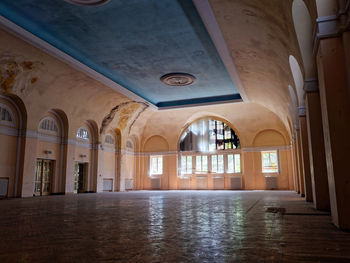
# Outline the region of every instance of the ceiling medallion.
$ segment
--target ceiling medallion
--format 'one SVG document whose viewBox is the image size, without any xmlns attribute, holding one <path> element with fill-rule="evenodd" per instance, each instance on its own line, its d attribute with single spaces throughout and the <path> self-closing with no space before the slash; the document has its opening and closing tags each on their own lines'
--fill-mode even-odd
<svg viewBox="0 0 350 263">
<path fill-rule="evenodd" d="M 96 6 L 104 4 L 110 1 L 111 0 L 63 0 L 65 1 L 72 4 L 76 5 L 85 6 Z"/>
<path fill-rule="evenodd" d="M 195 77 L 193 75 L 186 73 L 170 73 L 162 76 L 160 79 L 164 84 L 171 86 L 186 86 L 191 84 L 195 81 Z"/>
</svg>

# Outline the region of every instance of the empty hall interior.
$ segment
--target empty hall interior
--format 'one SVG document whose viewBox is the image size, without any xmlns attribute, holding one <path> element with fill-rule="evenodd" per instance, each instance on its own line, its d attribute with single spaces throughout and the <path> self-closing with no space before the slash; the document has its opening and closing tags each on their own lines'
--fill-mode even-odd
<svg viewBox="0 0 350 263">
<path fill-rule="evenodd" d="M 0 262 L 350 262 L 350 175 L 349 171 L 350 125 L 350 0 L 45 0 L 0 0 Z"/>
</svg>

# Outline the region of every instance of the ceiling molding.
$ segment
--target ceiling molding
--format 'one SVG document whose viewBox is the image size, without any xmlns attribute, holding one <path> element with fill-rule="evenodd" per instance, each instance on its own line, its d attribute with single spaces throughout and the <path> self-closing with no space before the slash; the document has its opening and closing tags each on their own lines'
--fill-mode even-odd
<svg viewBox="0 0 350 263">
<path fill-rule="evenodd" d="M 233 60 L 231 56 L 225 40 L 223 36 L 214 14 L 208 1 L 209 0 L 193 0 L 193 4 L 194 4 L 208 32 L 216 48 L 218 53 L 222 60 L 229 74 L 236 86 L 240 94 L 240 95 L 244 102 L 250 102 L 244 88 Z"/>
</svg>

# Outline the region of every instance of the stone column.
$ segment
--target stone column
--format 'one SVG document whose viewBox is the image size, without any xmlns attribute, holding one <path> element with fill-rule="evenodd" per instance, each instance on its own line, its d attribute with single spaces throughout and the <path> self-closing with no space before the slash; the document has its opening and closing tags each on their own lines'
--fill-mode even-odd
<svg viewBox="0 0 350 263">
<path fill-rule="evenodd" d="M 350 25 L 342 22 L 348 21 L 349 16 L 349 8 L 332 17 L 318 18 L 317 23 L 317 32 L 315 42 L 315 49 L 317 52 L 317 61 L 322 114 L 323 130 L 324 136 L 327 168 L 331 210 L 333 223 L 341 229 L 350 230 L 350 175 L 349 168 L 350 130 L 350 82 L 348 74 L 349 70 L 346 65 L 349 60 L 349 52 L 350 47 L 347 44 L 347 33 L 350 29 Z"/>
<path fill-rule="evenodd" d="M 26 134 L 26 138 L 24 148 L 23 174 L 22 181 L 22 188 L 21 197 L 32 197 L 34 192 L 34 184 L 36 168 L 36 152 L 38 139 L 37 141 L 37 135 L 36 131 L 27 130 Z"/>
<path fill-rule="evenodd" d="M 325 153 L 323 133 L 320 97 L 318 87 L 318 79 L 307 79 L 304 84 L 304 90 L 306 94 L 305 101 L 307 110 L 306 113 L 308 136 L 311 180 L 312 184 L 313 200 L 315 208 L 322 210 L 330 210 L 330 205 L 328 183 L 326 160 Z"/>
<path fill-rule="evenodd" d="M 293 142 L 292 146 L 294 163 L 294 171 L 295 185 L 295 189 L 298 194 L 300 194 L 300 190 L 299 175 L 298 159 L 297 150 L 297 142 L 296 133 L 293 137 Z"/>
<path fill-rule="evenodd" d="M 300 186 L 300 193 L 301 197 L 305 197 L 305 193 L 304 178 L 303 166 L 302 153 L 301 137 L 300 128 L 298 127 L 296 131 L 297 137 L 297 157 L 298 163 L 297 161 L 297 166 L 299 173 L 299 181 L 298 179 Z"/>
<path fill-rule="evenodd" d="M 67 144 L 67 156 L 65 180 L 65 186 L 64 186 L 66 195 L 67 194 L 73 194 L 74 192 L 74 181 L 75 157 L 75 153 L 76 147 L 75 143 L 76 143 L 74 139 L 68 139 Z"/>
<path fill-rule="evenodd" d="M 302 166 L 304 177 L 305 197 L 307 202 L 312 202 L 313 200 L 312 185 L 311 181 L 310 164 L 309 155 L 308 136 L 307 131 L 306 112 L 306 108 L 304 107 L 299 107 L 299 115 L 300 131 L 301 135 L 302 161 Z"/>
</svg>

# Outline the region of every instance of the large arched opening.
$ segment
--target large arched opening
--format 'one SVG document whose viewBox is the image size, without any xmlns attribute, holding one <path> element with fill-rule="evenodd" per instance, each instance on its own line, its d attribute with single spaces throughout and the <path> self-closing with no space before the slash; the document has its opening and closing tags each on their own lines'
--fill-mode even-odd
<svg viewBox="0 0 350 263">
<path fill-rule="evenodd" d="M 178 169 L 178 174 L 180 182 L 179 189 L 234 189 L 241 188 L 241 149 L 239 137 L 229 124 L 225 121 L 214 118 L 206 117 L 193 122 L 183 132 L 179 140 Z"/>
</svg>

